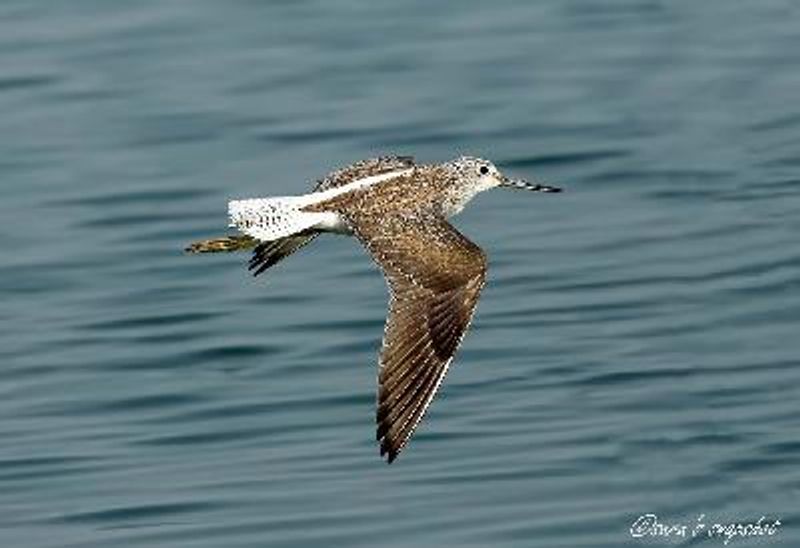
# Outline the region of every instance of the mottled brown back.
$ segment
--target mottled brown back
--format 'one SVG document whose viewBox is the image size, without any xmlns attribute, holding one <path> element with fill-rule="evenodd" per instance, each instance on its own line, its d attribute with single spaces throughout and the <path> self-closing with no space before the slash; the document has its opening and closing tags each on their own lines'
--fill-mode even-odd
<svg viewBox="0 0 800 548">
<path fill-rule="evenodd" d="M 331 172 L 324 178 L 317 183 L 314 191 L 322 191 L 343 186 L 356 180 L 372 176 L 384 174 L 392 171 L 414 167 L 415 163 L 413 156 L 390 155 L 363 160 Z"/>
</svg>

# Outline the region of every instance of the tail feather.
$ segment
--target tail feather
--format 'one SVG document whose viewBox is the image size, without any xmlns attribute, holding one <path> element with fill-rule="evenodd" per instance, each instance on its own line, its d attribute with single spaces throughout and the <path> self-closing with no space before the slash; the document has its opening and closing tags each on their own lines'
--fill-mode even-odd
<svg viewBox="0 0 800 548">
<path fill-rule="evenodd" d="M 230 226 L 235 227 L 245 234 L 263 241 L 273 241 L 306 231 L 329 222 L 331 214 L 319 212 L 304 212 L 303 207 L 314 202 L 317 198 L 309 195 L 301 196 L 239 200 L 229 202 L 229 208 Z"/>
</svg>

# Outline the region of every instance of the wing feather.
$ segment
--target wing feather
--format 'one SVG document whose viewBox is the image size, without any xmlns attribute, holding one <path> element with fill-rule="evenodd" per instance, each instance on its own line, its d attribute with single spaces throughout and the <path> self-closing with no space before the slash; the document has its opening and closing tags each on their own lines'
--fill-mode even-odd
<svg viewBox="0 0 800 548">
<path fill-rule="evenodd" d="M 248 268 L 252 272 L 254 276 L 257 276 L 269 268 L 311 242 L 318 236 L 317 232 L 309 231 L 271 241 L 263 242 L 256 246 L 249 261 Z"/>
<path fill-rule="evenodd" d="M 379 364 L 376 421 L 376 436 L 380 444 L 381 455 L 386 454 L 389 462 L 393 461 L 407 443 L 436 393 L 472 319 L 480 292 L 485 282 L 486 260 L 483 251 L 443 219 L 435 215 L 395 218 L 360 217 L 356 214 L 347 214 L 355 232 L 384 274 L 391 294 Z"/>
<path fill-rule="evenodd" d="M 314 190 L 321 191 L 343 186 L 356 180 L 372 176 L 379 175 L 402 169 L 406 169 L 415 166 L 415 159 L 411 156 L 389 155 L 363 160 L 331 172 L 318 182 Z"/>
</svg>

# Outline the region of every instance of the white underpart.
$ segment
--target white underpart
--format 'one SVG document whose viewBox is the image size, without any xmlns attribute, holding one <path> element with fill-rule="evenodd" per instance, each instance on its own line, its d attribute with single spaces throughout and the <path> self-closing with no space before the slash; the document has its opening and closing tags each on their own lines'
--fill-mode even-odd
<svg viewBox="0 0 800 548">
<path fill-rule="evenodd" d="M 304 207 L 324 201 L 357 189 L 363 188 L 402 176 L 411 172 L 414 168 L 409 168 L 359 179 L 340 187 L 298 196 L 250 199 L 230 201 L 228 205 L 229 226 L 235 227 L 245 234 L 264 241 L 276 240 L 311 228 L 320 230 L 343 233 L 349 233 L 350 229 L 336 212 L 313 212 L 301 211 Z"/>
</svg>

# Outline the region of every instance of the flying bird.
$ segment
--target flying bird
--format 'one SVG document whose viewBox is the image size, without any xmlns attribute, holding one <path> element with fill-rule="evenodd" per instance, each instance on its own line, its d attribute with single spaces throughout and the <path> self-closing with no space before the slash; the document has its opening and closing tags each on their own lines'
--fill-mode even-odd
<svg viewBox="0 0 800 548">
<path fill-rule="evenodd" d="M 497 187 L 559 193 L 561 188 L 506 177 L 488 160 L 464 156 L 441 164 L 423 165 L 408 156 L 385 156 L 358 162 L 330 173 L 307 195 L 249 199 L 228 202 L 229 224 L 241 233 L 194 243 L 185 250 L 194 253 L 252 250 L 249 268 L 256 276 L 314 240 L 323 232 L 356 236 L 384 274 L 390 295 L 379 364 L 376 423 L 380 454 L 391 464 L 408 442 L 437 391 L 468 328 L 486 278 L 487 262 L 484 251 L 454 228 L 447 219 L 459 213 L 476 194 Z"/>
</svg>

